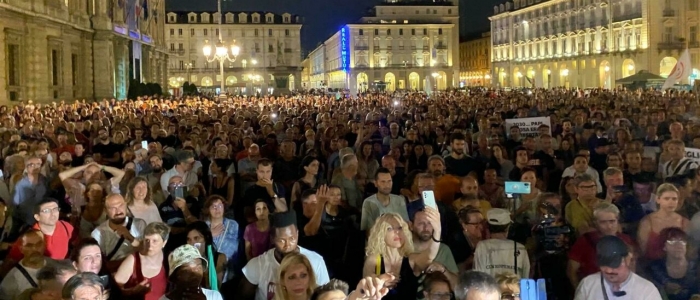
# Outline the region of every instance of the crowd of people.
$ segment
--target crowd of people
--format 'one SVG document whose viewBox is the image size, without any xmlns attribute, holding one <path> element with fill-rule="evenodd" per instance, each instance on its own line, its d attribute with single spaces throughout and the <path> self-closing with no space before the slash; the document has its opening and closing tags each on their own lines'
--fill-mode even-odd
<svg viewBox="0 0 700 300">
<path fill-rule="evenodd" d="M 518 91 L 479 89 L 433 93 L 407 92 L 380 92 L 341 97 L 309 94 L 275 97 L 244 97 L 83 101 L 0 106 L 0 215 L 1 267 L 0 299 L 227 299 L 284 300 L 379 299 L 476 300 L 521 299 L 521 279 L 544 279 L 549 300 L 700 299 L 698 257 L 700 242 L 700 156 L 700 106 L 693 93 L 615 90 L 579 91 L 559 88 Z M 530 187 L 519 192 L 507 191 L 508 182 Z M 425 191 L 432 191 L 437 205 L 423 199 Z"/>
</svg>

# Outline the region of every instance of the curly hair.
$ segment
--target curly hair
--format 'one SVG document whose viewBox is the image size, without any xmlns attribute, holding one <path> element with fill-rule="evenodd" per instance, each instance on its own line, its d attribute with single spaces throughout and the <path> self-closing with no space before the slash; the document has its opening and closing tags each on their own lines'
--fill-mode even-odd
<svg viewBox="0 0 700 300">
<path fill-rule="evenodd" d="M 386 213 L 379 217 L 371 228 L 366 248 L 366 255 L 369 257 L 379 255 L 386 257 L 389 252 L 385 241 L 386 233 L 391 226 L 389 222 L 393 220 L 397 223 L 401 229 L 404 241 L 401 248 L 397 249 L 402 256 L 406 256 L 414 252 L 414 248 L 412 240 L 412 234 L 407 223 L 403 220 L 401 216 L 395 213 Z"/>
</svg>

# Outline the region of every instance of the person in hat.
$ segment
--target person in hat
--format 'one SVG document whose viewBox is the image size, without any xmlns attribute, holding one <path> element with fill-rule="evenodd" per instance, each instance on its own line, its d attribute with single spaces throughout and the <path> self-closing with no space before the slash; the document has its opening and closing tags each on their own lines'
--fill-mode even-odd
<svg viewBox="0 0 700 300">
<path fill-rule="evenodd" d="M 658 289 L 649 281 L 634 273 L 631 268 L 633 258 L 629 251 L 629 246 L 620 238 L 616 236 L 606 236 L 601 238 L 596 246 L 597 260 L 600 272 L 588 276 L 583 279 L 577 288 L 574 300 L 580 300 L 597 299 L 606 300 L 610 299 L 621 300 L 633 299 L 638 300 L 658 300 L 662 299 Z"/>
<path fill-rule="evenodd" d="M 508 239 L 508 232 L 512 221 L 508 210 L 497 208 L 488 210 L 486 217 L 491 235 L 490 239 L 479 242 L 474 253 L 474 270 L 484 272 L 492 276 L 507 271 L 513 272 L 517 262 L 517 274 L 522 278 L 528 278 L 530 271 L 530 263 L 527 251 L 524 245 L 520 244 Z M 517 261 L 514 259 L 517 254 Z"/>
<path fill-rule="evenodd" d="M 200 251 L 192 245 L 186 244 L 175 249 L 168 257 L 169 269 L 169 282 L 175 287 L 169 292 L 160 298 L 160 300 L 179 299 L 191 299 L 224 300 L 218 291 L 206 289 L 201 287 L 202 279 L 204 275 L 204 270 L 208 265 L 207 260 L 201 256 Z"/>
</svg>

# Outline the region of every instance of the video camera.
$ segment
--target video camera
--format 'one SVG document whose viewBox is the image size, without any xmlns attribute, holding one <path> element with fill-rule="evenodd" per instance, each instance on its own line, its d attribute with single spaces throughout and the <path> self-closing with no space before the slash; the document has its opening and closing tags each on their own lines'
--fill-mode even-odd
<svg viewBox="0 0 700 300">
<path fill-rule="evenodd" d="M 541 212 L 542 217 L 540 221 L 533 230 L 533 234 L 537 239 L 539 245 L 541 245 L 540 251 L 541 250 L 548 254 L 560 253 L 569 249 L 569 242 L 568 238 L 572 233 L 573 231 L 571 226 L 558 222 L 557 217 L 559 213 L 558 209 L 546 202 L 542 202 L 537 209 Z"/>
</svg>

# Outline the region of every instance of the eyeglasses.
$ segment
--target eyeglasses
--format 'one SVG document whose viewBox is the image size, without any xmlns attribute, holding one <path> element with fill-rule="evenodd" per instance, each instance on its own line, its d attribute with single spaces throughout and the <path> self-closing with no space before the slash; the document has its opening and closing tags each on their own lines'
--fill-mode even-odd
<svg viewBox="0 0 700 300">
<path fill-rule="evenodd" d="M 56 213 L 60 212 L 60 208 L 59 207 L 55 207 L 55 208 L 48 209 L 50 208 L 40 210 L 41 213 L 45 214 Z"/>
<path fill-rule="evenodd" d="M 225 207 L 224 206 L 223 204 L 213 204 L 215 205 L 211 205 L 210 208 L 216 210 L 221 210 Z"/>
<path fill-rule="evenodd" d="M 27 167 L 40 167 L 41 165 L 41 163 L 29 163 L 28 162 Z"/>
<path fill-rule="evenodd" d="M 670 245 L 680 245 L 684 246 L 688 243 L 686 241 L 682 240 L 667 240 L 666 243 Z"/>
</svg>

